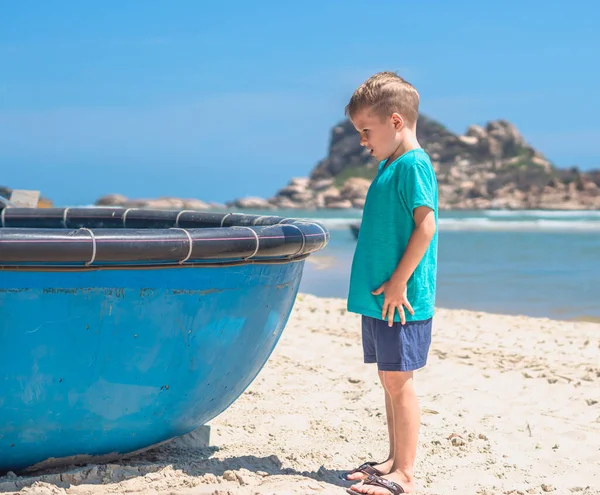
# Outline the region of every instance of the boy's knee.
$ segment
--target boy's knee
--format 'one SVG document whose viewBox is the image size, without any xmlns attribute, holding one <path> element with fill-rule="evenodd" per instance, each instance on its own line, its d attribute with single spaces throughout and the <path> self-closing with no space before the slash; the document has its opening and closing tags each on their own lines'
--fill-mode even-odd
<svg viewBox="0 0 600 495">
<path fill-rule="evenodd" d="M 406 372 L 396 371 L 380 371 L 383 386 L 387 393 L 393 396 L 403 395 L 404 393 L 413 393 L 413 371 Z"/>
</svg>

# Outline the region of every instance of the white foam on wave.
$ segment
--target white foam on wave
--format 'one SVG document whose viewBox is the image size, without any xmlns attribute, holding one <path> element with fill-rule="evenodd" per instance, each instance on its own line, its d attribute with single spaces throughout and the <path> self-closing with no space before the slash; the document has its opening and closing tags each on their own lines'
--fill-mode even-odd
<svg viewBox="0 0 600 495">
<path fill-rule="evenodd" d="M 588 218 L 596 218 L 600 219 L 600 211 L 596 210 L 484 210 L 480 212 L 485 216 L 494 217 L 526 217 L 549 218 Z"/>
<path fill-rule="evenodd" d="M 579 232 L 592 231 L 600 231 L 600 221 L 596 220 L 564 220 L 542 219 L 514 220 L 497 220 L 490 218 L 439 218 L 439 230 L 444 231 L 545 231 Z M 351 224 L 360 224 L 360 219 L 336 218 L 315 218 L 310 220 L 318 222 L 329 230 L 345 230 L 349 229 Z"/>
<path fill-rule="evenodd" d="M 362 220 L 359 218 L 316 218 L 311 218 L 311 220 L 319 223 L 328 229 L 333 230 L 338 230 L 347 229 L 353 224 L 359 224 Z"/>
<path fill-rule="evenodd" d="M 465 218 L 463 219 L 439 219 L 439 226 L 440 230 L 489 231 L 560 231 L 571 232 L 594 231 L 600 231 L 600 221 L 594 221 L 552 220 L 541 219 L 516 221 L 503 221 L 493 220 L 489 218 Z"/>
<path fill-rule="evenodd" d="M 477 231 L 563 231 L 567 232 L 600 231 L 600 215 L 597 220 L 595 219 L 586 220 L 554 219 L 545 219 L 541 218 L 522 220 L 497 220 L 493 218 L 477 217 L 455 218 L 439 218 L 439 229 L 450 231 Z M 314 218 L 313 220 L 320 223 L 329 230 L 340 230 L 349 229 L 350 225 L 360 223 L 360 219 L 342 218 Z"/>
</svg>

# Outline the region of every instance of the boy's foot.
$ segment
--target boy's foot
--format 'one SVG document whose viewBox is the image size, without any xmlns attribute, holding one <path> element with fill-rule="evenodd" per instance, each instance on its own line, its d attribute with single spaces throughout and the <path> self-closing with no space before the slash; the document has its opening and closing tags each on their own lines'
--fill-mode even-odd
<svg viewBox="0 0 600 495">
<path fill-rule="evenodd" d="M 365 493 L 372 495 L 398 495 L 404 493 L 411 493 L 415 491 L 416 486 L 413 480 L 409 480 L 401 473 L 397 471 L 383 477 L 372 475 L 368 476 L 361 482 L 353 485 L 346 491 L 353 495 L 359 495 Z"/>
<path fill-rule="evenodd" d="M 343 479 L 350 481 L 360 481 L 365 479 L 368 475 L 383 476 L 389 474 L 393 463 L 393 459 L 389 459 L 381 463 L 368 462 L 343 475 Z"/>
</svg>

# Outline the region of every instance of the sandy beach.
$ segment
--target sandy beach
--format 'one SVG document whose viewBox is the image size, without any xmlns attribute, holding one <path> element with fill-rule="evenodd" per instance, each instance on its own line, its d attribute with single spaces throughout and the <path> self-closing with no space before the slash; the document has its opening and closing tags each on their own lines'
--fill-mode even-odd
<svg viewBox="0 0 600 495">
<path fill-rule="evenodd" d="M 455 310 L 438 309 L 434 322 L 434 334 L 429 364 L 415 375 L 422 409 L 422 425 L 417 464 L 417 480 L 420 494 L 600 494 L 600 323 L 556 321 Z M 286 330 L 269 361 L 247 391 L 231 407 L 210 423 L 210 445 L 204 449 L 194 445 L 193 440 L 165 445 L 138 456 L 106 465 L 87 465 L 20 477 L 12 473 L 0 478 L 0 493 L 100 494 L 198 494 L 202 495 L 309 494 L 344 494 L 348 484 L 339 479 L 339 474 L 367 460 L 382 460 L 387 452 L 384 402 L 375 367 L 362 363 L 359 316 L 345 311 L 345 301 L 300 294 Z"/>
</svg>

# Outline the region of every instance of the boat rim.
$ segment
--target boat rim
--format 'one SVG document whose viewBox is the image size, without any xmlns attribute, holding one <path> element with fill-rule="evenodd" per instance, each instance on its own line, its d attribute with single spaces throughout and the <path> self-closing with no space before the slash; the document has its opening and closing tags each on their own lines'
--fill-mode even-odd
<svg viewBox="0 0 600 495">
<path fill-rule="evenodd" d="M 233 212 L 111 207 L 95 207 L 35 208 L 5 207 L 0 210 L 0 270 L 62 270 L 137 269 L 179 267 L 222 267 L 261 263 L 268 264 L 301 261 L 311 254 L 324 248 L 328 243 L 330 234 L 324 226 L 310 219 Z"/>
</svg>

